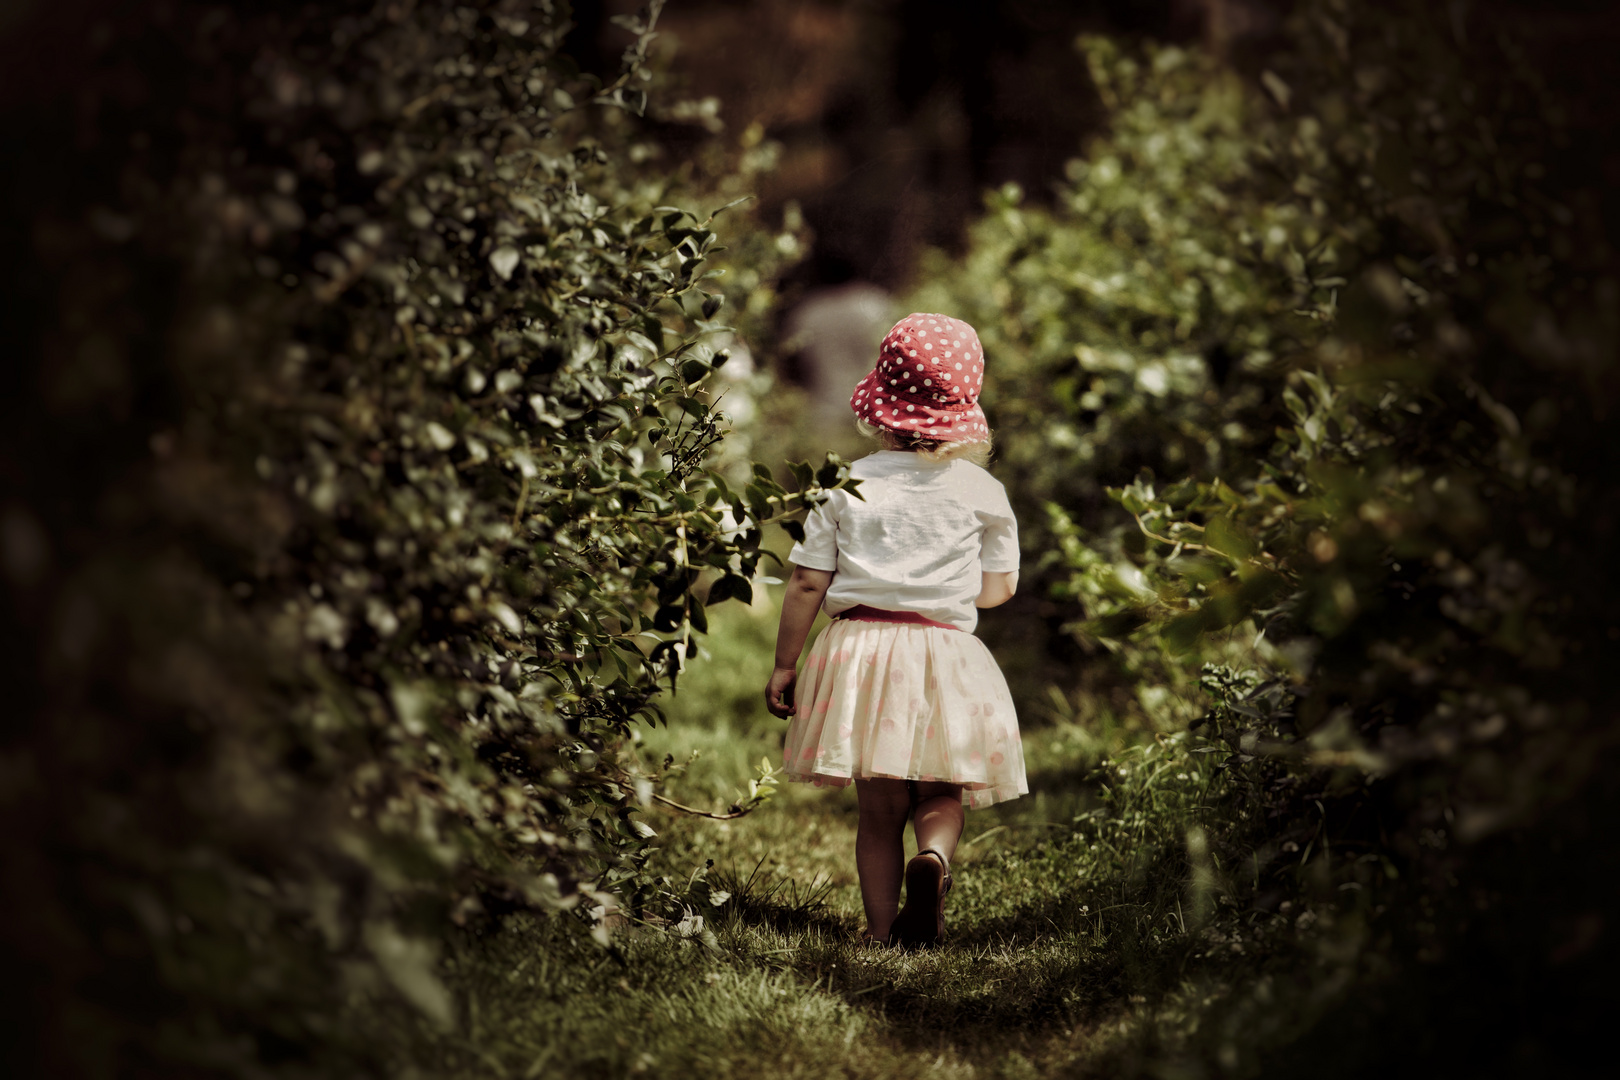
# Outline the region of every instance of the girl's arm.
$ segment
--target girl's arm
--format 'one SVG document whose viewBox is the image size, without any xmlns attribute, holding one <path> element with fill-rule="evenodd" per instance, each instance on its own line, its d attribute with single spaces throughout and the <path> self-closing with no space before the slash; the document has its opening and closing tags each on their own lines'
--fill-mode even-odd
<svg viewBox="0 0 1620 1080">
<path fill-rule="evenodd" d="M 785 718 L 795 714 L 796 709 L 789 699 L 796 680 L 796 666 L 814 620 L 833 578 L 833 572 L 802 567 L 795 567 L 787 586 L 780 619 L 773 672 L 766 689 L 766 706 L 774 716 Z"/>
<path fill-rule="evenodd" d="M 1009 572 L 983 572 L 982 577 L 981 591 L 975 603 L 978 608 L 991 608 L 1003 604 L 1015 594 L 1019 575 L 1017 570 Z"/>
</svg>

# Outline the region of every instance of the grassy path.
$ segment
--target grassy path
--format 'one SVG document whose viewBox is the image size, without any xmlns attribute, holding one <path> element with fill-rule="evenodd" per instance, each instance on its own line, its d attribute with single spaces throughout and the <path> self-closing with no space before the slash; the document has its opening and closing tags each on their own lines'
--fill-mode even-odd
<svg viewBox="0 0 1620 1080">
<path fill-rule="evenodd" d="M 1058 895 L 1074 889 L 1061 859 L 1046 857 L 1039 819 L 1072 799 L 1056 796 L 971 815 L 952 896 L 950 942 L 944 949 L 911 955 L 855 946 L 861 910 L 852 859 L 855 819 L 853 794 L 793 787 L 776 804 L 735 823 L 653 818 L 667 841 L 663 860 L 671 871 L 715 861 L 715 884 L 733 895 L 706 917 L 706 934 L 683 939 L 668 931 L 627 935 L 620 943 L 623 964 L 572 933 L 547 924 L 519 922 L 456 959 L 473 1022 L 447 1064 L 468 1075 L 831 1076 L 1050 1076 L 1085 1057 L 1097 1028 L 1121 1012 L 1114 991 L 1119 973 L 1083 918 L 1064 917 Z"/>
<path fill-rule="evenodd" d="M 1088 736 L 1074 728 L 1048 727 L 1026 731 L 1032 795 L 970 815 L 957 857 L 946 947 L 914 954 L 859 947 L 860 905 L 854 861 L 855 792 L 788 785 L 773 803 L 737 822 L 717 822 L 655 809 L 645 816 L 661 835 L 655 868 L 683 879 L 712 860 L 712 886 L 731 895 L 704 913 L 703 931 L 684 937 L 670 929 L 622 932 L 609 952 L 559 922 L 518 918 L 445 959 L 452 987 L 465 1002 L 466 1026 L 450 1036 L 415 1036 L 402 1046 L 417 1075 L 619 1077 L 1024 1077 L 1133 1072 L 1153 1035 L 1140 1015 L 1150 997 L 1158 1008 L 1176 995 L 1174 959 L 1187 953 L 1169 932 L 1175 918 L 1163 912 L 1112 911 L 1098 881 L 1126 881 L 1133 865 L 1073 827 L 1097 800 L 1080 780 Z M 783 725 L 753 706 L 769 663 L 770 623 L 759 614 L 740 611 L 715 629 L 708 663 L 695 665 L 667 727 L 647 734 L 643 748 L 649 757 L 701 755 L 670 793 L 689 804 L 725 806 L 762 755 L 778 756 Z"/>
</svg>

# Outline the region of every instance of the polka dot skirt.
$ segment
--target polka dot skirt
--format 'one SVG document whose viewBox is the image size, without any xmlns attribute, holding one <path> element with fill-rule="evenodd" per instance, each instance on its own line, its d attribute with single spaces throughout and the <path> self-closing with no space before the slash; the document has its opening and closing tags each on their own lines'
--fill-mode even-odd
<svg viewBox="0 0 1620 1080">
<path fill-rule="evenodd" d="M 910 624 L 835 619 L 814 643 L 796 688 L 797 711 L 789 726 L 784 747 L 785 770 L 789 780 L 842 787 L 855 779 L 882 777 L 946 782 L 963 785 L 963 802 L 974 809 L 1015 798 L 1028 791 L 1017 720 L 1006 682 L 989 651 L 977 637 L 957 630 Z"/>
</svg>

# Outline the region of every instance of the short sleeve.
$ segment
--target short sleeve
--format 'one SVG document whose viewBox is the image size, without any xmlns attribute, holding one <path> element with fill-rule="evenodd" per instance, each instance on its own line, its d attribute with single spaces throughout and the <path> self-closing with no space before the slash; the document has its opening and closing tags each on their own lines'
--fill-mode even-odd
<svg viewBox="0 0 1620 1080">
<path fill-rule="evenodd" d="M 811 569 L 833 572 L 837 570 L 837 536 L 838 516 L 843 494 L 835 491 L 809 514 L 804 523 L 805 537 L 802 542 L 795 543 L 789 554 L 789 561 L 795 565 Z"/>
<path fill-rule="evenodd" d="M 978 512 L 985 525 L 981 540 L 981 570 L 991 573 L 1010 572 L 1019 570 L 1020 555 L 1016 520 L 1003 490 L 998 484 L 994 494 Z"/>
</svg>

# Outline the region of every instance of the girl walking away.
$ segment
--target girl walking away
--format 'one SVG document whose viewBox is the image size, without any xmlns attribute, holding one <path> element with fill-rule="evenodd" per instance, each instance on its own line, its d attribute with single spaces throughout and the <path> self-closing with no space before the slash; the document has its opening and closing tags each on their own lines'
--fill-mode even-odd
<svg viewBox="0 0 1620 1080">
<path fill-rule="evenodd" d="M 837 786 L 856 784 L 859 808 L 856 860 L 867 924 L 862 939 L 905 946 L 936 945 L 944 938 L 944 903 L 952 881 L 950 864 L 964 825 L 964 806 L 983 807 L 1028 793 L 1017 721 L 1005 681 L 987 648 L 974 635 L 978 608 L 996 607 L 1014 595 L 1018 568 L 1017 529 L 1004 489 L 985 469 L 992 437 L 978 403 L 985 363 L 977 333 L 963 321 L 937 314 L 912 314 L 894 326 L 883 342 L 876 367 L 855 389 L 851 401 L 859 429 L 883 448 L 853 464 L 859 495 L 837 491 L 806 520 L 804 540 L 792 548 L 793 573 L 785 596 L 766 706 L 776 717 L 792 717 L 785 741 L 785 770 L 790 780 Z M 802 682 L 796 666 L 818 608 L 833 617 L 805 661 Z M 903 837 L 907 817 L 913 818 L 918 854 L 905 863 Z"/>
</svg>

